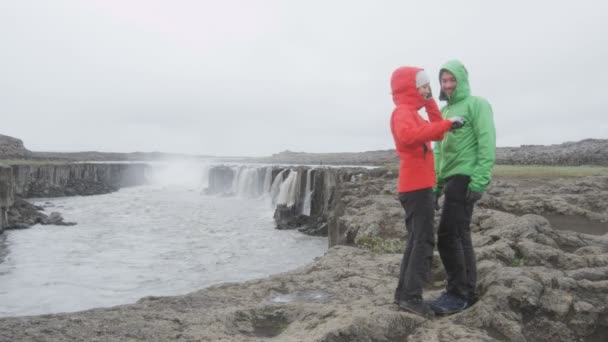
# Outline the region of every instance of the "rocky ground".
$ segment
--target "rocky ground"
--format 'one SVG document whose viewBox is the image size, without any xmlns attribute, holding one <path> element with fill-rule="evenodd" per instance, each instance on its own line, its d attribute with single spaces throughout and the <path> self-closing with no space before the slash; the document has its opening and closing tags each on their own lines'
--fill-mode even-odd
<svg viewBox="0 0 608 342">
<path fill-rule="evenodd" d="M 473 227 L 479 267 L 479 287 L 480 301 L 468 310 L 456 315 L 428 320 L 400 311 L 392 302 L 400 261 L 400 254 L 380 254 L 353 247 L 335 246 L 311 264 L 297 270 L 263 279 L 237 284 L 223 284 L 183 296 L 152 298 L 145 298 L 134 304 L 67 314 L 0 319 L 0 341 L 328 341 L 604 341 L 608 333 L 608 242 L 605 236 L 600 237 L 553 230 L 547 220 L 537 215 L 518 216 L 481 208 L 475 215 Z M 437 296 L 444 279 L 439 261 L 436 254 L 433 281 L 427 292 L 428 299 Z"/>
<path fill-rule="evenodd" d="M 539 214 L 550 222 L 555 229 L 595 235 L 603 235 L 608 233 L 608 176 L 568 177 L 544 177 L 540 176 L 528 177 L 524 176 L 506 177 L 497 176 L 477 206 L 481 208 L 494 209 L 518 215 L 527 214 Z M 372 172 L 362 173 L 355 180 L 340 184 L 337 196 L 342 199 L 338 205 L 343 212 L 335 216 L 338 233 L 336 237 L 330 236 L 330 244 L 343 244 L 356 245 L 381 252 L 399 251 L 406 233 L 403 229 L 403 210 L 398 201 L 395 194 L 397 170 L 378 169 Z M 440 212 L 435 216 L 438 220 Z"/>
<path fill-rule="evenodd" d="M 154 298 L 145 298 L 134 304 L 74 313 L 0 319 L 0 341 L 370 341 L 606 341 L 608 334 L 608 228 L 602 221 L 606 214 L 606 177 L 549 180 L 545 183 L 526 178 L 498 179 L 475 211 L 472 227 L 479 269 L 478 291 L 480 299 L 472 308 L 456 315 L 428 320 L 400 311 L 392 302 L 405 235 L 402 210 L 395 198 L 394 189 L 397 174 L 389 170 L 373 170 L 355 175 L 341 185 L 336 195 L 342 199 L 334 214 L 344 243 L 361 247 L 334 246 L 322 257 L 305 267 L 286 273 L 244 283 L 219 285 L 183 296 Z M 593 235 L 556 229 L 543 216 L 532 214 L 517 215 L 497 209 L 519 212 L 574 214 L 604 225 L 604 234 Z M 426 293 L 428 300 L 438 296 L 444 285 L 445 276 L 437 253 Z"/>
<path fill-rule="evenodd" d="M 557 178 L 537 177 L 513 177 L 496 179 L 480 205 L 514 213 L 533 213 L 540 214 L 548 218 L 558 228 L 593 234 L 604 234 L 608 232 L 608 225 L 608 176 L 591 176 L 589 177 Z"/>
</svg>

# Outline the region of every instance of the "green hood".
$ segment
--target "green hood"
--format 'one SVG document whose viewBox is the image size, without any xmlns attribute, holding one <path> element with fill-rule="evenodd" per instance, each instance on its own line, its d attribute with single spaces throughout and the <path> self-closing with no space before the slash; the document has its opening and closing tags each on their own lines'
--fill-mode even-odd
<svg viewBox="0 0 608 342">
<path fill-rule="evenodd" d="M 441 73 L 446 70 L 453 74 L 456 77 L 457 85 L 451 97 L 448 97 L 442 90 L 440 93 L 439 99 L 443 101 L 448 101 L 449 105 L 460 101 L 469 96 L 471 94 L 468 76 L 468 72 L 465 67 L 460 61 L 456 60 L 452 60 L 445 63 L 440 70 L 439 76 L 441 77 Z"/>
</svg>

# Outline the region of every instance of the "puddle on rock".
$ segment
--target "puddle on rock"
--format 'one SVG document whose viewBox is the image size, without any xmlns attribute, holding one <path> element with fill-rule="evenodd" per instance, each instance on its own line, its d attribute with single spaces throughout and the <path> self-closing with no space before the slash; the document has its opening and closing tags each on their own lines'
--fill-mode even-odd
<svg viewBox="0 0 608 342">
<path fill-rule="evenodd" d="M 570 216 L 546 213 L 541 215 L 546 218 L 554 229 L 560 230 L 593 235 L 603 235 L 608 233 L 608 223 L 605 223 L 594 221 L 582 216 Z"/>
<path fill-rule="evenodd" d="M 324 302 L 329 300 L 329 294 L 319 291 L 308 291 L 304 292 L 299 292 L 295 293 L 276 296 L 270 299 L 271 302 L 278 303 L 287 303 L 296 301 L 311 302 Z"/>
</svg>

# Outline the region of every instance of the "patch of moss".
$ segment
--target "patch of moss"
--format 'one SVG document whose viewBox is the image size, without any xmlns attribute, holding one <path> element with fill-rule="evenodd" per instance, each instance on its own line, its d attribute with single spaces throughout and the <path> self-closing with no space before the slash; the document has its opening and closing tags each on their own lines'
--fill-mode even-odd
<svg viewBox="0 0 608 342">
<path fill-rule="evenodd" d="M 357 247 L 369 250 L 376 253 L 403 253 L 404 246 L 404 242 L 398 239 L 385 239 L 377 237 L 362 237 L 356 239 L 355 243 Z"/>
<path fill-rule="evenodd" d="M 523 257 L 514 257 L 511 263 L 511 267 L 521 267 L 525 265 L 525 258 Z"/>
<path fill-rule="evenodd" d="M 399 171 L 399 162 L 392 162 L 390 163 L 386 163 L 380 166 L 392 171 Z"/>
</svg>

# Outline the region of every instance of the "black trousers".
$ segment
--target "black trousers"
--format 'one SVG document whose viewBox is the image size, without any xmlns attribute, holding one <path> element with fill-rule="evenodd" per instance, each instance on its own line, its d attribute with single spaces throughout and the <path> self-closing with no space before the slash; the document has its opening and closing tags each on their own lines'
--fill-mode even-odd
<svg viewBox="0 0 608 342">
<path fill-rule="evenodd" d="M 474 300 L 477 277 L 476 260 L 471 238 L 470 225 L 475 202 L 467 201 L 467 193 L 470 176 L 456 175 L 446 179 L 444 190 L 445 197 L 438 232 L 438 250 L 447 275 L 447 291 L 464 299 Z"/>
<path fill-rule="evenodd" d="M 434 245 L 433 216 L 434 218 L 434 196 L 431 188 L 426 188 L 421 190 L 399 193 L 399 199 L 405 211 L 406 215 L 405 222 L 408 233 L 407 242 L 401 264 L 398 286 L 395 293 L 395 300 L 408 300 L 416 298 L 422 298 L 423 287 L 427 283 L 432 261 Z"/>
</svg>

